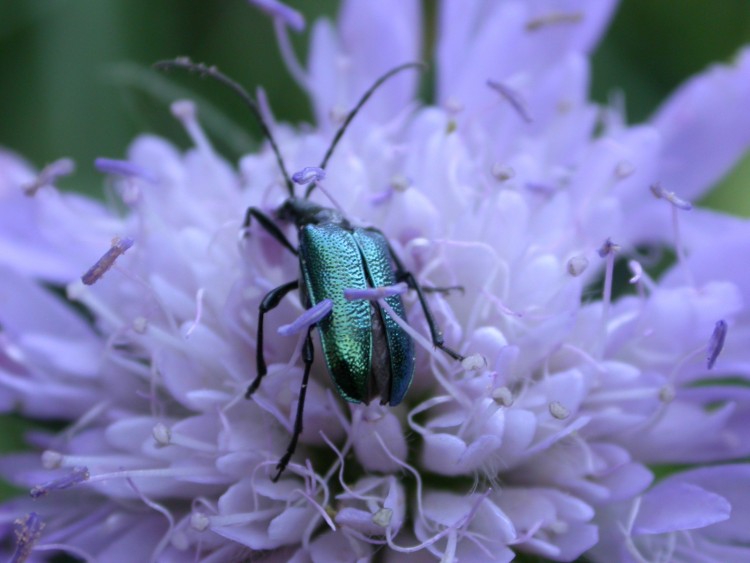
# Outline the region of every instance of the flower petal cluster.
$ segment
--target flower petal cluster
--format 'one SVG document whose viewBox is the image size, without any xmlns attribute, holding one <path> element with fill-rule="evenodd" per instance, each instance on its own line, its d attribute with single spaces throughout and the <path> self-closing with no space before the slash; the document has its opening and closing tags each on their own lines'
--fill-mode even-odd
<svg viewBox="0 0 750 563">
<path fill-rule="evenodd" d="M 417 353 L 414 383 L 399 407 L 348 404 L 338 397 L 316 349 L 299 447 L 279 482 L 269 480 L 292 432 L 300 388 L 305 331 L 291 330 L 305 309 L 293 293 L 265 317 L 264 353 L 270 371 L 250 401 L 243 396 L 255 373 L 259 305 L 267 292 L 300 276 L 298 260 L 257 224 L 244 224 L 244 210 L 252 205 L 272 215 L 285 198 L 282 176 L 269 146 L 233 165 L 218 155 L 202 130 L 192 102 L 176 102 L 171 109 L 193 140 L 193 148 L 181 152 L 164 139 L 144 135 L 135 140 L 122 159 L 100 158 L 95 164 L 108 177 L 106 203 L 56 190 L 54 183 L 73 168 L 66 159 L 37 172 L 17 154 L 0 151 L 0 408 L 43 423 L 27 437 L 35 452 L 0 457 L 3 476 L 32 493 L 0 506 L 0 519 L 14 559 L 63 551 L 89 561 L 233 561 L 263 557 L 269 561 L 398 561 L 416 555 L 446 561 L 511 561 L 519 552 L 562 562 L 584 555 L 595 561 L 741 560 L 750 558 L 750 464 L 750 388 L 750 273 L 740 259 L 750 253 L 750 223 L 691 205 L 750 147 L 750 49 L 686 82 L 647 124 L 629 126 L 617 108 L 600 108 L 588 100 L 589 56 L 615 7 L 613 0 L 444 2 L 440 2 L 435 57 L 435 104 L 417 102 L 418 73 L 401 73 L 378 90 L 346 131 L 313 198 L 344 210 L 352 222 L 381 228 L 405 266 L 424 286 L 463 288 L 427 297 L 446 342 L 468 358 L 459 363 L 432 347 L 426 318 L 414 295 L 404 294 Z M 306 70 L 292 57 L 285 26 L 301 30 L 300 14 L 270 0 L 253 2 L 272 15 L 291 72 L 311 96 L 316 126 L 307 130 L 276 123 L 262 104 L 289 170 L 311 174 L 349 109 L 379 76 L 400 64 L 418 59 L 424 31 L 416 0 L 344 1 L 337 23 L 315 22 Z"/>
</svg>

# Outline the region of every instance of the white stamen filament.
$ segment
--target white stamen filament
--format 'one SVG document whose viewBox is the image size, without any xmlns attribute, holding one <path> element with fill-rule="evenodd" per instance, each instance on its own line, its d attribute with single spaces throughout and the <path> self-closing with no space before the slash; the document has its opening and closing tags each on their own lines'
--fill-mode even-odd
<svg viewBox="0 0 750 563">
<path fill-rule="evenodd" d="M 171 445 L 184 447 L 188 449 L 209 453 L 217 453 L 218 450 L 217 445 L 195 439 L 180 433 L 175 433 L 173 430 L 162 423 L 158 423 L 154 428 L 152 433 L 157 443 L 161 446 L 166 446 Z"/>
<path fill-rule="evenodd" d="M 251 512 L 239 513 L 234 513 L 226 515 L 207 515 L 203 514 L 207 519 L 211 528 L 236 526 L 248 524 L 259 521 L 270 520 L 280 514 L 283 510 L 283 506 L 280 505 L 271 509 L 259 510 Z"/>
<path fill-rule="evenodd" d="M 128 483 L 144 504 L 163 515 L 166 519 L 168 524 L 167 530 L 162 537 L 153 550 L 151 557 L 152 562 L 158 561 L 160 555 L 170 541 L 174 528 L 174 519 L 170 511 L 162 505 L 150 499 L 145 495 L 140 490 L 131 479 L 127 479 Z"/>
<path fill-rule="evenodd" d="M 98 467 L 119 467 L 123 468 L 143 466 L 144 460 L 133 456 L 121 455 L 68 455 L 52 450 L 46 450 L 42 455 L 42 463 L 45 468 L 50 469 L 65 467 L 87 467 L 91 469 Z M 94 481 L 95 477 L 91 476 L 90 481 Z"/>
<path fill-rule="evenodd" d="M 282 59 L 292 78 L 304 92 L 310 93 L 310 80 L 302 65 L 300 64 L 290 40 L 286 23 L 279 18 L 274 18 L 274 29 Z"/>
<path fill-rule="evenodd" d="M 397 324 L 430 354 L 434 359 L 441 363 L 446 361 L 438 351 L 435 346 L 394 312 L 388 303 L 382 298 L 377 301 L 390 317 Z M 439 370 L 434 370 L 433 375 L 445 389 L 450 391 L 459 402 L 465 407 L 469 408 L 470 400 L 463 393 L 459 393 L 457 389 L 445 378 Z"/>
<path fill-rule="evenodd" d="M 186 330 L 184 336 L 185 340 L 189 338 L 200 323 L 202 317 L 203 309 L 203 300 L 205 293 L 205 288 L 202 287 L 197 290 L 196 295 L 196 314 L 194 319 L 190 326 Z"/>
<path fill-rule="evenodd" d="M 173 478 L 196 477 L 209 477 L 215 475 L 215 469 L 208 467 L 169 467 L 165 468 L 143 469 L 137 469 L 117 471 L 92 475 L 87 482 L 107 481 L 113 479 L 120 479 L 146 477 L 147 478 Z"/>
<path fill-rule="evenodd" d="M 212 162 L 216 160 L 216 155 L 212 146 L 208 138 L 199 123 L 197 117 L 197 109 L 194 103 L 189 100 L 177 100 L 171 106 L 172 114 L 180 121 L 196 147 L 200 152 L 209 157 Z"/>
</svg>

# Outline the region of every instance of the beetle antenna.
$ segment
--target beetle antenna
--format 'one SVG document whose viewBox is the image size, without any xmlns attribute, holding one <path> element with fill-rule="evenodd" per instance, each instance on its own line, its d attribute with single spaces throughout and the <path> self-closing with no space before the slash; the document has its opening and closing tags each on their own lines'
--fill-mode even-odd
<svg viewBox="0 0 750 563">
<path fill-rule="evenodd" d="M 161 70 L 181 69 L 196 73 L 202 77 L 208 77 L 226 86 L 238 95 L 250 109 L 261 129 L 263 135 L 269 142 L 276 157 L 277 162 L 284 177 L 287 189 L 291 197 L 294 197 L 294 187 L 286 168 L 278 146 L 256 102 L 248 92 L 240 85 L 221 72 L 214 66 L 208 66 L 202 63 L 195 63 L 185 57 L 180 57 L 173 60 L 167 60 L 156 62 L 154 68 Z"/>
<path fill-rule="evenodd" d="M 349 113 L 342 124 L 337 131 L 320 165 L 320 169 L 324 169 L 332 155 L 334 150 L 351 122 L 363 106 L 378 88 L 390 78 L 402 71 L 411 68 L 422 70 L 426 70 L 426 65 L 421 62 L 408 62 L 400 65 L 390 70 L 375 81 L 363 95 L 355 106 Z M 309 185 L 304 196 L 307 198 L 315 187 L 314 183 Z"/>
</svg>

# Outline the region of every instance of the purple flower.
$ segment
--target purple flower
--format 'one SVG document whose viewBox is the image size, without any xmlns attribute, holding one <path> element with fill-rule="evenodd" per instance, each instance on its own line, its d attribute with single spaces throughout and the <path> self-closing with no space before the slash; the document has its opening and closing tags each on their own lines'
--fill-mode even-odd
<svg viewBox="0 0 750 563">
<path fill-rule="evenodd" d="M 270 148 L 245 156 L 236 168 L 214 152 L 190 101 L 172 105 L 195 147 L 183 153 L 152 135 L 137 138 L 122 160 L 100 159 L 96 165 L 109 176 L 110 205 L 56 190 L 54 181 L 74 168 L 66 159 L 37 173 L 17 155 L 0 151 L 0 408 L 36 420 L 65 421 L 64 430 L 29 432 L 30 452 L 0 457 L 0 473 L 31 493 L 0 506 L 8 558 L 65 552 L 90 561 L 232 561 L 263 556 L 272 561 L 400 560 L 417 554 L 426 560 L 507 561 L 520 553 L 561 561 L 743 560 L 750 558 L 750 432 L 750 347 L 750 271 L 741 260 L 750 254 L 749 223 L 692 205 L 750 147 L 750 49 L 686 83 L 647 123 L 628 127 L 615 108 L 599 109 L 587 99 L 589 57 L 615 5 L 612 1 L 574 0 L 562 12 L 544 1 L 441 2 L 435 59 L 437 104 L 423 107 L 416 99 L 417 73 L 400 73 L 374 94 L 343 137 L 313 198 L 330 207 L 329 194 L 353 222 L 380 227 L 405 265 L 425 287 L 463 287 L 463 292 L 434 292 L 427 295 L 446 342 L 467 358 L 460 363 L 435 350 L 415 295 L 403 293 L 417 349 L 415 380 L 401 406 L 353 405 L 339 399 L 317 350 L 298 449 L 278 483 L 269 480 L 292 432 L 303 370 L 304 329 L 331 313 L 326 302 L 307 312 L 294 293 L 265 317 L 265 357 L 270 371 L 249 402 L 242 397 L 254 377 L 259 304 L 268 291 L 299 277 L 299 261 L 257 225 L 243 226 L 244 209 L 251 206 L 273 212 L 285 198 L 283 179 Z M 272 13 L 290 71 L 310 95 L 317 121 L 313 128 L 273 127 L 289 170 L 314 170 L 342 119 L 374 80 L 397 65 L 418 59 L 422 29 L 417 2 L 345 0 L 338 23 L 315 22 L 307 70 L 288 48 L 287 27 L 302 28 L 301 16 L 276 1 L 250 2 Z M 676 261 L 658 277 L 644 248 L 671 250 Z M 397 286 L 350 294 L 350 298 L 380 300 L 404 289 Z M 633 275 L 618 279 L 617 260 L 628 264 Z"/>
</svg>

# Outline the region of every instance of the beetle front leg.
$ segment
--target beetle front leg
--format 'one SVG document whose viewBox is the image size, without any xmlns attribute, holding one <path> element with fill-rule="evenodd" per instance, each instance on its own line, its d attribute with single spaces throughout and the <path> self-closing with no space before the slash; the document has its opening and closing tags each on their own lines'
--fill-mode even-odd
<svg viewBox="0 0 750 563">
<path fill-rule="evenodd" d="M 243 230 L 249 229 L 252 218 L 255 218 L 263 229 L 277 241 L 295 255 L 298 255 L 298 251 L 288 240 L 284 234 L 274 222 L 258 208 L 253 207 L 249 207 L 246 212 L 244 221 L 243 222 Z"/>
<path fill-rule="evenodd" d="M 304 364 L 304 373 L 300 390 L 292 437 L 286 452 L 279 461 L 276 467 L 277 471 L 276 475 L 272 478 L 273 482 L 277 482 L 281 474 L 287 466 L 296 448 L 299 437 L 303 429 L 303 413 L 305 400 L 309 377 L 314 357 L 314 349 L 311 336 L 311 332 L 315 325 L 309 327 L 307 333 L 302 352 L 302 357 Z"/>
<path fill-rule="evenodd" d="M 267 374 L 267 368 L 264 356 L 263 346 L 264 320 L 264 315 L 271 310 L 278 306 L 281 300 L 291 291 L 299 287 L 299 281 L 295 280 L 275 288 L 265 295 L 259 307 L 258 328 L 256 344 L 257 344 L 256 355 L 256 377 L 248 388 L 244 397 L 249 399 L 254 392 L 258 389 L 262 379 Z"/>
</svg>

